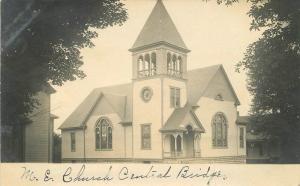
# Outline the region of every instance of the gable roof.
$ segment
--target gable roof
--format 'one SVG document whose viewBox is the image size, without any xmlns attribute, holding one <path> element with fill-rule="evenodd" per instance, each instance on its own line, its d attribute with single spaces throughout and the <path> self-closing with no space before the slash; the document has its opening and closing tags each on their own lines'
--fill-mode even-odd
<svg viewBox="0 0 300 186">
<path fill-rule="evenodd" d="M 188 70 L 187 77 L 188 81 L 187 82 L 187 89 L 188 99 L 191 104 L 197 104 L 198 101 L 203 94 L 212 78 L 214 77 L 218 70 L 220 66 L 221 65 L 215 65 L 213 66 L 212 66 L 196 69 L 189 71 Z"/>
<path fill-rule="evenodd" d="M 158 0 L 156 4 L 142 29 L 135 42 L 130 50 L 130 51 L 134 51 L 140 48 L 151 45 L 161 43 L 168 44 L 172 46 L 181 48 L 185 51 L 189 51 L 186 46 L 176 27 L 166 9 L 161 0 Z"/>
<path fill-rule="evenodd" d="M 193 110 L 191 105 L 187 103 L 184 107 L 180 108 L 176 108 L 168 119 L 164 126 L 159 130 L 163 132 L 172 131 L 187 131 L 186 126 L 191 123 L 184 123 L 184 119 L 189 115 L 190 115 L 192 119 L 195 123 L 197 127 L 192 129 L 201 132 L 205 132 L 205 130 L 202 125 L 201 123 L 196 116 Z"/>
<path fill-rule="evenodd" d="M 220 71 L 224 74 L 225 78 L 228 83 L 231 90 L 236 101 L 236 103 L 238 106 L 240 102 L 233 88 L 232 84 L 231 84 L 227 75 L 223 67 L 223 65 L 219 64 L 217 65 L 211 66 L 188 71 L 187 76 L 188 81 L 187 82 L 187 89 L 188 99 L 190 103 L 196 105 L 198 101 L 203 95 L 216 74 Z"/>
<path fill-rule="evenodd" d="M 56 92 L 56 91 L 49 83 L 45 83 L 43 86 L 43 88 L 42 88 L 44 92 L 48 94 L 52 94 Z"/>
<path fill-rule="evenodd" d="M 132 85 L 130 82 L 129 84 L 125 84 L 113 86 L 98 88 L 94 89 L 84 100 L 73 112 L 63 123 L 58 129 L 79 128 L 84 127 L 86 121 L 96 105 L 99 101 L 103 95 L 110 103 L 113 109 L 115 109 L 118 114 L 123 121 L 132 121 Z"/>
<path fill-rule="evenodd" d="M 228 82 L 230 88 L 232 93 L 233 93 L 234 97 L 236 101 L 235 103 L 236 105 L 240 105 L 240 102 L 235 91 L 234 90 L 234 89 L 229 79 L 227 74 L 224 69 L 223 65 L 220 65 L 220 69 L 223 73 L 227 82 Z"/>
<path fill-rule="evenodd" d="M 120 118 L 123 120 L 127 117 L 126 114 L 126 106 L 127 96 L 125 95 L 120 95 L 108 93 L 103 93 L 103 98 L 106 99 L 111 106 L 114 111 L 116 111 Z"/>
<path fill-rule="evenodd" d="M 102 97 L 106 99 L 110 104 L 115 111 L 120 117 L 122 119 L 121 123 L 130 123 L 132 120 L 132 83 L 118 85 L 99 88 L 94 89 L 87 97 L 62 124 L 58 129 L 79 128 L 84 127 L 85 123 L 89 116 L 92 112 L 94 108 Z M 181 108 L 175 109 L 170 118 L 170 122 L 174 120 L 180 120 L 176 118 L 183 118 L 189 113 L 193 114 L 193 106 L 196 106 L 198 101 L 203 95 L 209 84 L 217 72 L 222 68 L 226 77 L 226 74 L 222 66 L 223 65 L 215 65 L 211 66 L 188 71 L 187 75 L 188 79 L 187 88 L 188 102 L 190 106 L 185 107 Z M 236 95 L 233 90 L 234 95 Z M 228 79 L 229 85 L 230 83 Z M 238 100 L 236 96 L 237 102 Z"/>
</svg>

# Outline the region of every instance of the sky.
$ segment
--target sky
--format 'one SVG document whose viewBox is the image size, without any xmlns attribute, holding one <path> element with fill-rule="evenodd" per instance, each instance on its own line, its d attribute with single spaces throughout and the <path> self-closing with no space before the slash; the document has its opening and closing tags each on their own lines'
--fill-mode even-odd
<svg viewBox="0 0 300 186">
<path fill-rule="evenodd" d="M 247 14 L 250 5 L 244 2 L 237 3 L 232 6 L 218 5 L 215 0 L 211 0 L 207 2 L 202 0 L 162 0 L 185 43 L 191 51 L 188 55 L 187 62 L 188 70 L 209 66 L 217 64 L 222 64 L 236 92 L 241 104 L 238 108 L 240 115 L 247 115 L 251 104 L 251 97 L 246 87 L 247 75 L 243 72 L 239 73 L 235 72 L 235 66 L 243 57 L 248 45 L 259 38 L 261 33 L 249 30 L 251 20 Z M 128 50 L 133 44 L 156 3 L 156 0 L 123 0 L 128 13 L 128 20 L 121 26 L 116 26 L 101 30 L 97 30 L 99 37 L 92 40 L 96 47 L 82 49 L 81 53 L 83 57 L 84 64 L 81 69 L 86 73 L 87 77 L 83 79 L 65 83 L 62 87 L 54 86 L 57 92 L 51 96 L 51 112 L 59 117 L 55 122 L 55 129 L 57 129 L 62 123 L 76 108 L 94 88 L 131 82 L 132 75 L 131 58 L 131 54 Z"/>
</svg>

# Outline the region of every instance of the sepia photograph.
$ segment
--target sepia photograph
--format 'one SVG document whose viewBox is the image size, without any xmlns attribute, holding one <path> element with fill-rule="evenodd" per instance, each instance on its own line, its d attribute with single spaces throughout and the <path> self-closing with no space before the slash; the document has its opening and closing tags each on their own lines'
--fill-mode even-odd
<svg viewBox="0 0 300 186">
<path fill-rule="evenodd" d="M 171 170 L 171 165 L 178 166 L 182 164 L 230 165 L 253 164 L 265 165 L 300 164 L 300 1 L 292 0 L 141 0 L 1 0 L 1 163 L 6 165 L 10 163 L 66 163 L 81 167 L 79 172 L 84 172 L 86 165 L 103 165 L 116 164 L 133 165 L 154 164 L 170 165 L 165 175 Z M 152 165 L 148 172 L 157 174 Z M 24 167 L 23 178 L 28 172 L 28 167 Z M 72 170 L 68 168 L 64 175 L 70 175 Z M 120 172 L 125 171 L 127 176 L 128 169 L 123 167 Z"/>
</svg>

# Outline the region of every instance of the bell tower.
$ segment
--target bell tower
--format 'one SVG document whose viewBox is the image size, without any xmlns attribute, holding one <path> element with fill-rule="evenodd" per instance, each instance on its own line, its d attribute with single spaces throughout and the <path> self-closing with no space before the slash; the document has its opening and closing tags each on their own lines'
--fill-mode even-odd
<svg viewBox="0 0 300 186">
<path fill-rule="evenodd" d="M 178 78 L 185 78 L 186 74 L 186 55 L 189 51 L 186 46 L 176 27 L 161 0 L 158 0 L 138 37 L 130 50 L 133 56 L 133 61 L 132 65 L 133 69 L 133 79 L 137 79 L 150 76 L 157 75 L 167 75 L 174 76 Z"/>
<path fill-rule="evenodd" d="M 162 0 L 158 0 L 146 22 L 132 47 L 129 51 L 132 52 L 133 106 L 133 121 L 132 125 L 133 129 L 133 158 L 145 157 L 149 156 L 149 159 L 162 159 L 162 135 L 159 130 L 164 124 L 174 110 L 185 105 L 187 98 L 186 88 L 187 66 L 187 54 L 190 50 L 186 46 L 176 27 L 166 9 Z"/>
</svg>

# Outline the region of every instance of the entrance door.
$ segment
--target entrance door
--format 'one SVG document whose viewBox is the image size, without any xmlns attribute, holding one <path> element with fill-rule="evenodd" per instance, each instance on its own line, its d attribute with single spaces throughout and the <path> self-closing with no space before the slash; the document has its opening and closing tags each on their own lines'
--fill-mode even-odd
<svg viewBox="0 0 300 186">
<path fill-rule="evenodd" d="M 170 149 L 171 157 L 175 157 L 175 139 L 173 135 L 170 135 Z"/>
<path fill-rule="evenodd" d="M 188 133 L 184 134 L 184 138 L 185 140 L 183 141 L 187 142 L 185 144 L 186 153 L 186 157 L 192 158 L 193 156 L 194 158 L 194 132 L 192 131 L 192 127 L 190 126 L 185 127 L 187 128 L 187 132 Z"/>
</svg>

